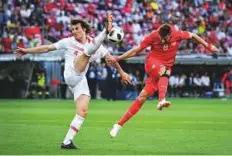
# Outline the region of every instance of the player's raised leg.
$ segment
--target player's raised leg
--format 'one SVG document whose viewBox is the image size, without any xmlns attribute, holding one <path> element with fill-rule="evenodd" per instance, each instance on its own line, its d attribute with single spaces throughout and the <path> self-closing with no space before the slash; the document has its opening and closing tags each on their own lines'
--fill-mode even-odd
<svg viewBox="0 0 232 156">
<path fill-rule="evenodd" d="M 82 125 L 85 120 L 86 117 L 88 113 L 88 107 L 90 99 L 90 96 L 82 94 L 82 95 L 79 96 L 76 101 L 76 114 L 70 125 L 70 127 L 68 131 L 62 144 L 61 143 L 61 148 L 66 149 L 77 149 L 77 147 L 73 144 L 73 140 L 76 134 L 79 132 Z"/>
<path fill-rule="evenodd" d="M 108 33 L 110 32 L 113 27 L 113 16 L 110 14 L 107 15 L 106 27 L 98 36 L 94 38 L 92 42 L 89 42 L 87 43 L 84 51 L 85 55 L 90 56 L 97 50 L 105 39 Z"/>
<path fill-rule="evenodd" d="M 121 119 L 120 121 L 119 121 L 115 124 L 114 125 L 110 132 L 110 135 L 113 137 L 117 136 L 117 135 L 119 131 L 125 123 L 133 117 L 141 108 L 149 96 L 153 95 L 156 90 L 157 92 L 157 83 L 155 82 L 150 78 L 146 81 L 146 84 L 143 90 L 142 90 L 137 98 L 130 107 Z"/>
<path fill-rule="evenodd" d="M 109 32 L 110 32 L 113 27 L 113 18 L 111 14 L 110 13 L 107 17 L 106 28 L 96 37 L 91 41 L 86 43 L 85 46 L 84 50 L 84 54 L 79 56 L 75 58 L 73 64 L 74 62 L 74 67 L 76 71 L 81 73 L 82 72 L 84 71 L 89 61 L 90 56 L 95 53 L 98 48 L 102 45 L 102 43 L 105 39 L 108 33 Z"/>
</svg>

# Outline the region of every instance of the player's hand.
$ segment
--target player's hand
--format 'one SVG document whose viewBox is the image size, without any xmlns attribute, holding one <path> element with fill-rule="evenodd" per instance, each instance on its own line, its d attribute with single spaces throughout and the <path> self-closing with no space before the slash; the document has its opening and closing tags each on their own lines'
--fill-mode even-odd
<svg viewBox="0 0 232 156">
<path fill-rule="evenodd" d="M 122 81 L 126 84 L 132 84 L 131 80 L 130 75 L 124 72 L 123 73 L 121 76 Z"/>
<path fill-rule="evenodd" d="M 107 20 L 106 25 L 107 33 L 108 33 L 112 30 L 113 26 L 113 18 L 112 14 L 109 13 L 107 16 Z"/>
<path fill-rule="evenodd" d="M 18 47 L 15 51 L 15 53 L 14 51 L 15 55 L 20 56 L 20 57 L 26 55 L 27 53 L 26 54 L 26 50 L 27 49 L 23 48 Z"/>
<path fill-rule="evenodd" d="M 106 56 L 105 60 L 107 64 L 107 65 L 111 66 L 115 64 L 117 61 L 115 56 L 109 55 L 107 56 Z"/>
<path fill-rule="evenodd" d="M 211 44 L 211 49 L 209 49 L 213 52 L 218 53 L 219 51 L 219 50 L 216 46 L 212 45 Z"/>
<path fill-rule="evenodd" d="M 219 50 L 217 47 L 209 43 L 208 44 L 206 48 L 211 52 L 215 52 L 214 53 L 218 54 Z"/>
</svg>

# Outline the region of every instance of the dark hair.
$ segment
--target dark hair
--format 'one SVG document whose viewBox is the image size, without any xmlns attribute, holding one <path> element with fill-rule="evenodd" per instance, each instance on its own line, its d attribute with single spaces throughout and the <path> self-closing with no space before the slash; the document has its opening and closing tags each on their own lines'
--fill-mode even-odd
<svg viewBox="0 0 232 156">
<path fill-rule="evenodd" d="M 165 24 L 161 26 L 159 30 L 159 34 L 161 38 L 165 38 L 166 36 L 171 34 L 171 26 L 167 24 Z"/>
<path fill-rule="evenodd" d="M 74 19 L 72 20 L 71 21 L 71 25 L 81 24 L 81 27 L 86 29 L 86 33 L 90 33 L 90 31 L 91 29 L 89 24 L 83 20 L 79 19 Z"/>
</svg>

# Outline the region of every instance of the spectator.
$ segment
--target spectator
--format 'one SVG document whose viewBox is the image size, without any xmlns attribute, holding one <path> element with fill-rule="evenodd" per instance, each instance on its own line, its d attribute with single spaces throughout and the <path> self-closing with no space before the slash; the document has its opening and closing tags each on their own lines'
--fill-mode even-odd
<svg viewBox="0 0 232 156">
<path fill-rule="evenodd" d="M 187 78 L 185 74 L 182 74 L 179 78 L 177 82 L 177 95 L 181 97 L 182 97 L 184 93 L 186 90 L 186 80 Z"/>
<path fill-rule="evenodd" d="M 97 76 L 96 74 L 98 85 L 97 83 L 98 88 L 97 86 L 98 89 L 97 94 L 97 99 L 105 98 L 106 96 L 106 86 L 107 88 L 106 79 L 108 74 L 107 71 L 106 64 L 104 63 L 100 64 L 97 64 L 96 71 L 97 69 Z"/>
<path fill-rule="evenodd" d="M 96 63 L 94 64 L 93 62 L 92 65 L 89 67 L 87 75 L 87 78 L 90 90 L 90 94 L 93 100 L 94 99 L 96 98 L 97 79 L 96 72 Z"/>
<path fill-rule="evenodd" d="M 188 92 L 191 98 L 192 97 L 194 96 L 195 89 L 193 80 L 194 78 L 194 73 L 190 73 L 189 78 L 188 76 L 187 83 Z"/>
<path fill-rule="evenodd" d="M 231 92 L 232 94 L 232 68 L 230 69 L 228 70 L 230 71 L 225 72 L 223 75 L 222 80 L 221 80 L 225 87 L 225 93 L 226 97 L 228 97 L 229 99 Z"/>
<path fill-rule="evenodd" d="M 206 92 L 210 91 L 211 87 L 210 89 L 210 76 L 209 78 L 207 71 L 205 74 L 201 76 L 202 90 L 204 95 L 205 91 Z"/>
<path fill-rule="evenodd" d="M 169 96 L 171 97 L 175 97 L 176 95 L 176 87 L 178 79 L 176 74 L 172 74 L 169 79 L 169 87 L 168 88 L 169 92 Z"/>
<path fill-rule="evenodd" d="M 194 76 L 193 80 L 193 84 L 195 89 L 194 95 L 195 97 L 199 97 L 201 92 L 202 84 L 201 83 L 201 79 L 198 73 Z"/>
</svg>

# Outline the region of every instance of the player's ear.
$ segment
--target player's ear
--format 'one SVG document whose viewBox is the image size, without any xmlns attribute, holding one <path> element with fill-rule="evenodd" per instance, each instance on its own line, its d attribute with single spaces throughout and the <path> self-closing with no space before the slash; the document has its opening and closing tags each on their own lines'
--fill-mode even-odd
<svg viewBox="0 0 232 156">
<path fill-rule="evenodd" d="M 86 35 L 87 33 L 87 29 L 85 28 L 82 29 L 85 31 Z"/>
</svg>

